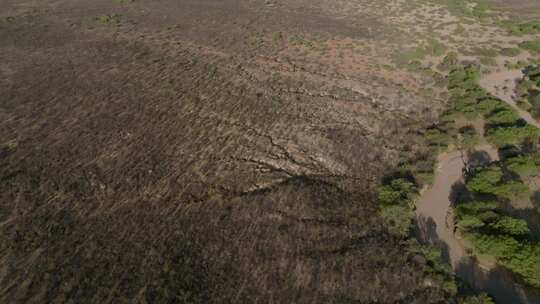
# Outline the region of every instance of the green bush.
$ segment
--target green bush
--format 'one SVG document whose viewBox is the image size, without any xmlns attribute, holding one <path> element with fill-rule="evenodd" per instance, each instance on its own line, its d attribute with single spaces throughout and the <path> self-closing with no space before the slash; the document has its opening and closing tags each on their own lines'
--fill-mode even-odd
<svg viewBox="0 0 540 304">
<path fill-rule="evenodd" d="M 478 295 L 473 296 L 469 296 L 461 299 L 457 302 L 460 304 L 495 304 L 495 303 L 487 294 L 483 293 Z"/>
<path fill-rule="evenodd" d="M 492 210 L 496 210 L 499 206 L 498 202 L 492 201 L 473 201 L 471 202 L 467 202 L 461 203 L 457 206 L 456 210 L 458 215 L 477 214 L 481 212 L 489 211 Z"/>
<path fill-rule="evenodd" d="M 505 198 L 509 200 L 524 199 L 530 196 L 531 192 L 528 186 L 519 181 L 510 181 L 505 183 L 504 183 L 497 186 L 493 193 L 494 194 L 502 198 Z"/>
<path fill-rule="evenodd" d="M 526 141 L 533 141 L 538 139 L 540 135 L 540 130 L 534 126 L 528 125 L 523 126 L 517 126 L 494 128 L 488 129 L 487 134 L 488 140 L 495 144 L 496 146 L 501 147 L 509 145 L 516 145 L 524 143 Z"/>
<path fill-rule="evenodd" d="M 468 233 L 464 236 L 478 249 L 480 253 L 490 255 L 496 258 L 499 264 L 518 275 L 528 284 L 536 288 L 540 288 L 540 245 L 537 243 L 531 243 L 518 241 L 514 237 L 507 235 L 489 235 L 477 233 Z"/>
<path fill-rule="evenodd" d="M 457 224 L 457 226 L 460 230 L 460 231 L 464 232 L 473 230 L 478 229 L 485 226 L 486 225 L 481 219 L 474 215 L 463 215 L 459 220 Z"/>
<path fill-rule="evenodd" d="M 520 118 L 519 114 L 513 109 L 507 106 L 502 107 L 498 107 L 492 110 L 492 111 L 487 117 L 487 124 L 492 126 L 507 125 L 515 125 Z"/>
<path fill-rule="evenodd" d="M 412 223 L 414 217 L 414 213 L 409 206 L 395 205 L 388 205 L 381 208 L 381 215 L 386 224 L 387 229 L 391 234 L 402 237 L 406 237 L 409 233 Z"/>
<path fill-rule="evenodd" d="M 526 41 L 519 44 L 520 47 L 531 52 L 536 53 L 540 53 L 540 39 L 535 39 L 537 40 Z"/>
<path fill-rule="evenodd" d="M 431 146 L 445 147 L 448 146 L 448 145 L 451 140 L 451 136 L 445 132 L 442 131 L 438 129 L 433 128 L 426 131 L 424 135 L 424 139 L 425 139 L 427 144 Z"/>
<path fill-rule="evenodd" d="M 502 48 L 500 52 L 501 55 L 509 57 L 514 57 L 518 56 L 521 52 L 522 51 L 518 48 Z"/>
<path fill-rule="evenodd" d="M 507 169 L 523 177 L 532 175 L 538 172 L 538 168 L 536 163 L 534 159 L 529 155 L 522 155 L 510 158 L 505 160 L 505 165 Z"/>
<path fill-rule="evenodd" d="M 411 203 L 412 199 L 417 192 L 416 186 L 411 182 L 404 178 L 398 178 L 393 180 L 389 183 L 379 188 L 378 195 L 378 200 L 381 204 L 392 205 L 390 204 Z"/>
<path fill-rule="evenodd" d="M 498 230 L 502 233 L 512 235 L 518 236 L 522 236 L 529 235 L 530 231 L 526 221 L 522 219 L 518 219 L 507 216 L 502 216 L 495 222 L 490 224 L 489 226 L 494 229 Z"/>
<path fill-rule="evenodd" d="M 472 148 L 473 147 L 479 142 L 479 137 L 474 127 L 472 126 L 464 126 L 459 129 L 458 132 L 460 136 L 459 141 L 459 145 L 466 147 Z"/>
<path fill-rule="evenodd" d="M 467 181 L 466 186 L 469 191 L 474 192 L 480 193 L 493 194 L 496 190 L 497 184 L 501 181 L 503 174 L 501 168 L 494 166 L 483 168 L 475 172 L 473 176 Z"/>
</svg>

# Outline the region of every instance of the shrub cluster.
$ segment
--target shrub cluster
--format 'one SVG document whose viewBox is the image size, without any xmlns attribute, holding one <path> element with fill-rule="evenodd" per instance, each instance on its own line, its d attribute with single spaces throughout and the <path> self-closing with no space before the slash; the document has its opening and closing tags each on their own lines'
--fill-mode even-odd
<svg viewBox="0 0 540 304">
<path fill-rule="evenodd" d="M 527 142 L 536 141 L 540 136 L 540 129 L 530 125 L 521 120 L 516 110 L 500 100 L 491 95 L 478 84 L 478 80 L 480 76 L 479 70 L 474 67 L 457 68 L 451 72 L 449 76 L 449 87 L 450 97 L 453 107 L 444 114 L 447 116 L 463 116 L 468 119 L 473 119 L 479 117 L 483 117 L 486 121 L 486 137 L 494 144 L 499 147 L 510 145 L 519 145 Z"/>
<path fill-rule="evenodd" d="M 480 253 L 495 257 L 497 262 L 519 276 L 524 282 L 536 288 L 540 288 L 540 245 L 532 235 L 527 222 L 523 219 L 508 215 L 501 206 L 502 202 L 520 198 L 526 198 L 530 193 L 530 189 L 511 173 L 516 171 L 528 173 L 532 171 L 531 166 L 536 166 L 534 157 L 527 155 L 520 155 L 507 159 L 503 162 L 494 163 L 470 173 L 466 180 L 466 188 L 470 192 L 469 199 L 458 202 L 454 209 L 456 217 L 456 226 L 465 237 Z"/>
</svg>

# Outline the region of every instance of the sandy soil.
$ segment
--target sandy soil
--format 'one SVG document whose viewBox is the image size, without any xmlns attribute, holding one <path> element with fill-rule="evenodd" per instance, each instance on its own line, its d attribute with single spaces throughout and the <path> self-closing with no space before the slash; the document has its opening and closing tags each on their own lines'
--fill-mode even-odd
<svg viewBox="0 0 540 304">
<path fill-rule="evenodd" d="M 482 76 L 480 80 L 480 85 L 486 89 L 490 93 L 504 101 L 515 109 L 526 122 L 537 127 L 540 127 L 540 123 L 535 120 L 530 113 L 518 107 L 514 100 L 514 94 L 517 81 L 523 77 L 523 72 L 520 70 L 509 70 L 502 68 L 503 71 L 491 73 Z"/>
</svg>

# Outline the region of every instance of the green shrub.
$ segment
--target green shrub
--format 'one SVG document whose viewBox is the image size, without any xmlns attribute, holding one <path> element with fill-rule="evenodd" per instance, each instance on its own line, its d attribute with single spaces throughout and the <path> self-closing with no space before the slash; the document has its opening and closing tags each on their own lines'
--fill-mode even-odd
<svg viewBox="0 0 540 304">
<path fill-rule="evenodd" d="M 483 99 L 479 101 L 476 105 L 476 111 L 484 115 L 486 115 L 493 112 L 497 108 L 504 104 L 499 100 L 491 98 L 486 98 L 488 99 Z"/>
<path fill-rule="evenodd" d="M 514 57 L 518 56 L 521 52 L 522 51 L 518 48 L 502 48 L 500 52 L 501 55 L 509 57 Z"/>
<path fill-rule="evenodd" d="M 498 230 L 502 233 L 511 235 L 520 236 L 529 235 L 530 231 L 526 221 L 522 219 L 518 219 L 507 216 L 502 216 L 495 222 L 490 224 L 489 226 L 494 229 Z"/>
<path fill-rule="evenodd" d="M 451 138 L 447 133 L 442 131 L 438 129 L 433 128 L 426 131 L 424 135 L 427 144 L 431 146 L 435 146 L 444 147 L 448 146 L 449 142 L 450 142 Z"/>
<path fill-rule="evenodd" d="M 539 170 L 535 161 L 531 156 L 525 155 L 515 157 L 509 158 L 505 160 L 505 165 L 507 169 L 523 177 L 528 176 L 535 174 Z"/>
<path fill-rule="evenodd" d="M 493 166 L 489 167 L 483 168 L 475 172 L 473 176 L 467 181 L 466 186 L 468 190 L 473 192 L 482 193 L 492 194 L 496 189 L 496 185 L 501 181 L 503 174 L 502 170 L 498 167 Z"/>
<path fill-rule="evenodd" d="M 519 44 L 520 47 L 531 52 L 536 53 L 540 53 L 540 39 L 535 39 L 537 40 L 526 41 Z"/>
<path fill-rule="evenodd" d="M 499 260 L 502 265 L 522 277 L 525 282 L 534 287 L 540 288 L 540 246 L 537 244 L 525 244 L 521 246 L 516 250 L 514 250 L 512 255 L 508 255 L 500 257 Z"/>
<path fill-rule="evenodd" d="M 465 147 L 471 148 L 475 146 L 479 141 L 479 137 L 474 127 L 469 125 L 470 126 L 466 126 L 462 127 L 458 130 L 459 135 L 459 145 Z"/>
<path fill-rule="evenodd" d="M 460 231 L 464 232 L 473 230 L 478 229 L 485 226 L 486 225 L 481 219 L 474 215 L 463 215 L 459 220 L 457 224 L 457 226 L 460 230 Z"/>
<path fill-rule="evenodd" d="M 487 120 L 487 124 L 492 126 L 503 125 L 515 125 L 520 118 L 519 114 L 513 109 L 507 106 L 502 107 L 498 107 L 493 110 L 491 114 L 488 115 Z"/>
<path fill-rule="evenodd" d="M 520 242 L 510 236 L 501 235 L 495 236 L 477 233 L 472 233 L 464 236 L 478 249 L 480 253 L 492 255 L 496 258 L 500 258 L 513 256 L 520 246 Z"/>
<path fill-rule="evenodd" d="M 393 180 L 389 183 L 379 188 L 378 195 L 378 201 L 382 204 L 389 205 L 393 204 L 408 203 L 412 202 L 412 199 L 417 192 L 416 186 L 411 182 L 404 178 L 398 178 Z"/>
<path fill-rule="evenodd" d="M 520 199 L 524 199 L 530 196 L 530 190 L 528 186 L 519 181 L 511 181 L 504 183 L 497 186 L 492 193 L 500 197 L 510 200 Z"/>
<path fill-rule="evenodd" d="M 459 62 L 459 57 L 458 53 L 451 51 L 453 52 L 450 52 L 444 57 L 442 62 L 439 67 L 443 70 L 447 70 L 452 68 L 453 67 L 457 66 L 457 65 Z"/>
<path fill-rule="evenodd" d="M 389 205 L 381 207 L 381 215 L 386 224 L 388 230 L 391 234 L 402 237 L 406 237 L 409 233 L 412 223 L 414 217 L 414 213 L 411 208 L 407 206 L 395 205 Z"/>
<path fill-rule="evenodd" d="M 540 130 L 534 126 L 528 125 L 523 126 L 517 126 L 494 128 L 488 129 L 487 134 L 488 140 L 495 144 L 496 146 L 501 147 L 509 145 L 515 145 L 524 143 L 526 141 L 533 141 L 539 138 L 540 134 Z"/>
<path fill-rule="evenodd" d="M 477 81 L 478 81 L 480 77 L 480 73 L 478 69 L 471 67 L 466 68 L 458 69 L 451 72 L 449 76 L 449 84 L 448 89 L 458 88 L 467 89 L 478 87 Z"/>
<path fill-rule="evenodd" d="M 103 15 L 97 18 L 102 24 L 114 24 L 119 25 L 122 21 L 122 16 L 118 14 L 113 14 L 111 15 Z"/>
<path fill-rule="evenodd" d="M 458 216 L 462 215 L 471 214 L 478 214 L 478 213 L 497 209 L 499 205 L 497 202 L 493 201 L 474 201 L 470 202 L 460 203 L 456 208 Z"/>
<path fill-rule="evenodd" d="M 469 296 L 461 299 L 457 302 L 460 304 L 495 304 L 495 303 L 487 294 L 483 293 L 478 295 L 473 296 Z"/>
</svg>

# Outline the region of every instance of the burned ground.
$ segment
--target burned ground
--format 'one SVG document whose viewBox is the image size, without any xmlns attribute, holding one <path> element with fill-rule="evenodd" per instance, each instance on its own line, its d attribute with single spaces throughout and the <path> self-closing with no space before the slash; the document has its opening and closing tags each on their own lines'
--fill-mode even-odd
<svg viewBox="0 0 540 304">
<path fill-rule="evenodd" d="M 367 52 L 349 57 L 350 48 L 343 45 L 358 41 L 375 41 L 387 33 L 368 13 L 342 17 L 319 2 L 207 1 L 96 1 L 90 5 L 83 1 L 52 1 L 33 6 L 7 0 L 0 27 L 0 301 L 8 303 L 75 302 L 79 303 L 136 302 L 160 303 L 209 302 L 338 302 L 431 303 L 445 301 L 441 286 L 430 280 L 402 249 L 401 241 L 385 232 L 371 193 L 382 174 L 405 143 L 409 124 L 427 123 L 432 109 L 440 105 L 435 96 L 428 107 L 415 78 L 405 72 L 380 70 Z"/>
</svg>

